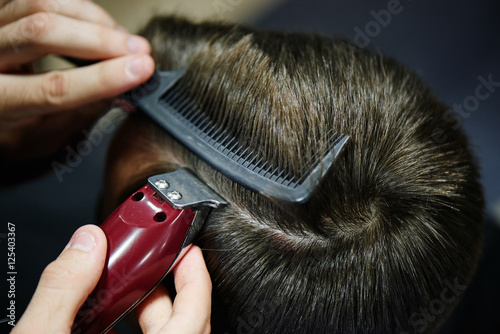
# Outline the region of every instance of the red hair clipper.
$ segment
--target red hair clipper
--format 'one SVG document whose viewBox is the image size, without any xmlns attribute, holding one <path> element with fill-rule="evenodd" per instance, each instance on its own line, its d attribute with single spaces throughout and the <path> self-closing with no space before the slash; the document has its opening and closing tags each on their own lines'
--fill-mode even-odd
<svg viewBox="0 0 500 334">
<path fill-rule="evenodd" d="M 145 298 L 162 280 L 170 271 L 191 244 L 201 228 L 210 209 L 228 205 L 226 201 L 186 169 L 180 168 L 174 172 L 149 177 L 147 184 L 122 203 L 107 219 L 101 226 L 107 237 L 108 243 L 108 253 L 103 273 L 95 289 L 79 310 L 71 333 L 104 333 L 109 330 Z"/>
</svg>

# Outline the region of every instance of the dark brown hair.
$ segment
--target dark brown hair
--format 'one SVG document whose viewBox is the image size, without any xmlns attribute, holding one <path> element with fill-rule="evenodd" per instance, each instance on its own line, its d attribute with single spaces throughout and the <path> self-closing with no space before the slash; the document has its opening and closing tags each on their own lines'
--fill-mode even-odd
<svg viewBox="0 0 500 334">
<path fill-rule="evenodd" d="M 343 40 L 310 34 L 257 31 L 249 28 L 211 23 L 194 24 L 178 18 L 155 18 L 142 32 L 151 41 L 158 68 L 163 70 L 187 67 L 182 83 L 208 115 L 258 155 L 292 173 L 298 172 L 310 156 L 321 150 L 326 135 L 331 129 L 351 136 L 346 149 L 311 200 L 305 204 L 292 206 L 271 201 L 240 186 L 216 172 L 161 131 L 156 129 L 155 140 L 168 145 L 182 164 L 190 168 L 232 204 L 228 208 L 212 211 L 197 242 L 203 250 L 214 288 L 212 325 L 214 333 L 386 333 L 435 331 L 456 304 L 458 296 L 451 300 L 450 283 L 461 287 L 471 280 L 479 256 L 483 216 L 483 199 L 476 166 L 463 133 L 442 120 L 447 109 L 413 73 L 396 62 L 372 51 L 359 48 Z M 448 137 L 444 143 L 432 142 L 434 129 L 443 129 Z"/>
</svg>

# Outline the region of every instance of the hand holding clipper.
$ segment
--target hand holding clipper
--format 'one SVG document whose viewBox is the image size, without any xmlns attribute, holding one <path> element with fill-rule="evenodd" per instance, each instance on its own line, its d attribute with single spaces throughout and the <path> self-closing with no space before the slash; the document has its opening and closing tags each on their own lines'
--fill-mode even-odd
<svg viewBox="0 0 500 334">
<path fill-rule="evenodd" d="M 150 177 L 147 184 L 136 192 L 111 214 L 101 227 L 105 233 L 108 241 L 108 254 L 104 271 L 98 284 L 78 313 L 72 329 L 72 333 L 105 333 L 142 301 L 161 281 L 171 270 L 194 240 L 210 209 L 219 207 L 227 204 L 223 199 L 186 169 L 180 168 L 174 172 Z"/>
</svg>

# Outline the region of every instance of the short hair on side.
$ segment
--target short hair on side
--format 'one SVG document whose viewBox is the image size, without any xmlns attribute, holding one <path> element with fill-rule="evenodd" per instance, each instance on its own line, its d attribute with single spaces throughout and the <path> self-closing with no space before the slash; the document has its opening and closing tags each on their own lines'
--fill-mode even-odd
<svg viewBox="0 0 500 334">
<path fill-rule="evenodd" d="M 344 40 L 313 34 L 260 31 L 240 26 L 215 23 L 193 23 L 176 17 L 160 17 L 152 20 L 141 33 L 151 41 L 158 68 L 163 70 L 187 68 L 181 83 L 209 117 L 264 159 L 293 173 L 301 171 L 308 157 L 320 151 L 327 133 L 332 130 L 351 136 L 347 146 L 312 198 L 304 204 L 290 205 L 275 202 L 241 187 L 211 168 L 170 137 L 167 141 L 177 158 L 230 202 L 229 207 L 211 212 L 197 242 L 203 250 L 213 284 L 213 333 L 368 333 L 433 332 L 439 327 L 458 301 L 463 289 L 452 289 L 450 285 L 462 287 L 470 282 L 480 255 L 484 204 L 477 166 L 464 133 L 450 122 L 447 109 L 415 74 L 395 61 L 371 50 L 359 48 Z M 156 130 L 157 141 L 169 136 Z M 131 118 L 145 118 L 137 114 Z"/>
</svg>

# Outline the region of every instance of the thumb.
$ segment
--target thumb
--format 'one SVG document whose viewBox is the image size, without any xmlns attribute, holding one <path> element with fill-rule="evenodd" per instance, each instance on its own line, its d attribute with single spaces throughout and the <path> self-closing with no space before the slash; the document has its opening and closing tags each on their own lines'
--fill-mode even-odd
<svg viewBox="0 0 500 334">
<path fill-rule="evenodd" d="M 46 267 L 40 279 L 39 283 L 30 303 L 12 333 L 66 333 L 70 332 L 74 319 L 79 308 L 94 288 L 100 277 L 105 263 L 107 243 L 104 233 L 100 228 L 94 225 L 86 225 L 77 230 L 66 247 L 57 259 Z"/>
</svg>

